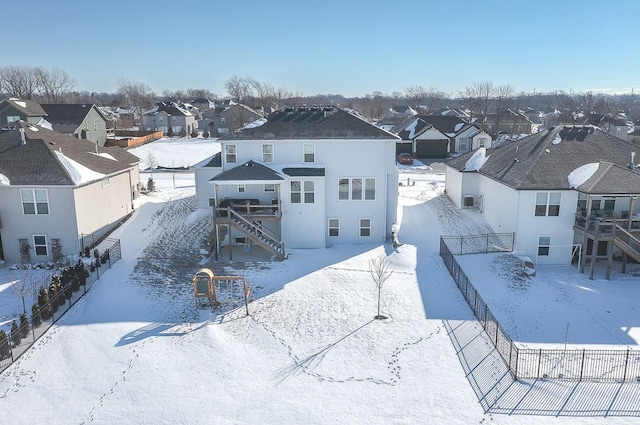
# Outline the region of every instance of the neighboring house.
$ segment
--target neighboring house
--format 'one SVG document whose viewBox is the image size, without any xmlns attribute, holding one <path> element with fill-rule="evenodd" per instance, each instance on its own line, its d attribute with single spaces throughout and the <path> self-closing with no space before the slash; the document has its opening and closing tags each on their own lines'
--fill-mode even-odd
<svg viewBox="0 0 640 425">
<path fill-rule="evenodd" d="M 219 137 L 235 131 L 250 123 L 259 119 L 263 116 L 258 112 L 244 105 L 235 103 L 229 100 L 225 100 L 217 104 L 214 109 L 211 109 L 203 113 L 202 120 L 199 121 L 198 126 L 200 130 L 206 130 L 210 133 L 211 137 Z"/>
<path fill-rule="evenodd" d="M 53 130 L 76 138 L 88 140 L 99 146 L 104 146 L 107 138 L 109 125 L 109 121 L 96 105 L 90 104 L 40 104 L 47 115 L 46 119 L 51 125 Z"/>
<path fill-rule="evenodd" d="M 516 134 L 532 134 L 534 131 L 534 125 L 532 121 L 519 111 L 515 111 L 511 109 L 507 109 L 498 113 L 496 112 L 487 114 L 486 118 L 482 121 L 487 132 L 496 135 L 499 133 Z"/>
<path fill-rule="evenodd" d="M 83 248 L 83 235 L 93 235 L 97 238 L 107 233 L 133 210 L 133 200 L 138 196 L 139 188 L 138 158 L 122 149 L 115 147 L 109 148 L 99 147 L 87 140 L 78 140 L 60 133 L 20 121 L 13 124 L 11 130 L 0 131 L 0 255 L 7 263 L 37 263 L 61 260 L 65 256 L 78 254 Z"/>
<path fill-rule="evenodd" d="M 629 133 L 628 134 L 628 141 L 633 143 L 640 148 L 640 129 L 637 129 L 633 131 Z"/>
<path fill-rule="evenodd" d="M 208 208 L 212 207 L 210 200 L 214 198 L 215 195 L 213 189 L 214 189 L 213 185 L 209 183 L 209 180 L 222 172 L 222 163 L 221 152 L 219 152 L 195 165 L 194 164 L 195 185 L 197 189 L 196 192 L 196 202 L 197 208 Z"/>
<path fill-rule="evenodd" d="M 284 248 L 321 248 L 336 244 L 358 244 L 381 243 L 391 238 L 392 226 L 396 221 L 397 205 L 398 170 L 395 164 L 395 147 L 399 138 L 344 110 L 329 106 L 304 108 L 283 108 L 254 124 L 220 138 L 222 172 L 210 179 L 209 183 L 213 188 L 197 183 L 196 190 L 199 205 L 203 205 L 203 198 L 209 196 L 211 205 L 215 205 L 214 224 L 217 252 L 222 245 L 251 242 L 261 246 L 282 259 L 286 256 Z M 221 163 L 214 161 L 210 166 L 217 171 Z"/>
<path fill-rule="evenodd" d="M 491 148 L 492 137 L 475 125 L 466 122 L 455 116 L 431 115 L 420 115 L 409 118 L 402 123 L 389 130 L 403 139 L 397 144 L 397 153 L 404 152 L 411 153 L 419 158 L 445 158 L 453 154 L 461 154 L 482 147 Z"/>
<path fill-rule="evenodd" d="M 640 201 L 640 168 L 634 161 L 635 146 L 596 127 L 595 126 L 557 126 L 492 150 L 481 149 L 450 160 L 446 164 L 446 192 L 456 206 L 478 208 L 497 233 L 515 233 L 515 254 L 529 256 L 538 264 L 566 264 L 579 261 L 582 271 L 588 258 L 610 258 L 614 254 L 640 261 Z"/>
<path fill-rule="evenodd" d="M 152 109 L 143 113 L 142 120 L 143 128 L 147 131 L 162 131 L 164 135 L 176 136 L 180 135 L 184 136 L 188 135 L 197 128 L 195 115 L 176 103 L 172 102 L 166 103 L 161 101 Z"/>
<path fill-rule="evenodd" d="M 0 127 L 21 120 L 33 124 L 38 124 L 45 118 L 47 114 L 37 102 L 29 100 L 21 100 L 12 98 L 10 99 L 0 101 Z"/>
<path fill-rule="evenodd" d="M 197 108 L 203 113 L 215 107 L 215 102 L 210 100 L 207 98 L 196 98 L 191 101 L 190 104 Z"/>
<path fill-rule="evenodd" d="M 385 110 L 380 119 L 376 124 L 379 127 L 385 130 L 389 131 L 395 126 L 400 124 L 409 118 L 414 116 L 419 113 L 409 106 L 403 105 L 397 105 L 392 107 Z"/>
<path fill-rule="evenodd" d="M 628 140 L 629 126 L 628 128 L 625 115 L 615 114 L 603 114 L 591 113 L 585 119 L 584 123 L 596 126 L 608 133 L 624 140 Z"/>
</svg>

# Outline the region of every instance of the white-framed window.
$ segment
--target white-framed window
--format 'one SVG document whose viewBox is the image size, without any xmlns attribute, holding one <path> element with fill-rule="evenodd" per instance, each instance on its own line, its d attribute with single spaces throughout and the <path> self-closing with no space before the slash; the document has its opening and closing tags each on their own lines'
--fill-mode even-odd
<svg viewBox="0 0 640 425">
<path fill-rule="evenodd" d="M 304 163 L 311 163 L 315 162 L 315 144 L 311 143 L 305 143 L 303 146 L 303 159 Z"/>
<path fill-rule="evenodd" d="M 226 119 L 223 117 L 220 118 L 220 123 L 223 124 L 225 124 L 226 123 Z"/>
<path fill-rule="evenodd" d="M 99 122 L 99 127 L 101 131 L 103 128 L 103 123 L 101 122 L 100 124 Z"/>
<path fill-rule="evenodd" d="M 537 252 L 538 256 L 549 256 L 550 250 L 550 245 L 551 238 L 548 236 L 540 236 L 539 239 Z"/>
<path fill-rule="evenodd" d="M 263 144 L 262 147 L 262 161 L 265 163 L 273 163 L 274 161 L 274 145 L 272 144 Z"/>
<path fill-rule="evenodd" d="M 163 117 L 161 116 L 158 117 L 159 122 L 163 122 Z"/>
<path fill-rule="evenodd" d="M 464 151 L 468 150 L 467 149 L 467 138 L 463 138 L 465 137 L 459 139 L 459 150 Z"/>
<path fill-rule="evenodd" d="M 221 134 L 225 134 L 229 133 L 229 132 L 228 128 L 225 128 L 221 127 L 219 128 L 218 129 L 218 133 Z"/>
<path fill-rule="evenodd" d="M 225 159 L 227 163 L 236 163 L 237 161 L 236 146 L 235 144 L 227 144 L 229 145 L 225 145 Z"/>
<path fill-rule="evenodd" d="M 341 178 L 339 181 L 339 200 L 375 200 L 375 178 Z"/>
<path fill-rule="evenodd" d="M 359 225 L 360 231 L 360 236 L 362 237 L 366 237 L 371 236 L 371 219 L 367 218 L 360 218 L 360 227 Z"/>
<path fill-rule="evenodd" d="M 483 137 L 478 139 L 479 141 L 479 147 L 485 147 L 486 145 L 486 143 L 488 139 Z"/>
<path fill-rule="evenodd" d="M 237 187 L 239 193 L 244 193 L 246 190 L 246 186 L 242 185 L 238 185 L 238 189 Z"/>
<path fill-rule="evenodd" d="M 109 185 L 110 184 L 110 180 L 109 177 L 107 177 L 102 180 L 102 186 L 105 187 Z"/>
<path fill-rule="evenodd" d="M 47 239 L 45 235 L 34 235 L 33 238 L 33 244 L 34 250 L 36 255 L 40 256 L 44 256 L 48 255 L 47 243 Z"/>
<path fill-rule="evenodd" d="M 559 216 L 559 212 L 561 199 L 561 192 L 537 192 L 536 197 L 535 216 Z"/>
<path fill-rule="evenodd" d="M 275 192 L 275 184 L 264 184 L 264 192 Z"/>
<path fill-rule="evenodd" d="M 328 236 L 331 237 L 338 237 L 340 233 L 340 220 L 337 218 L 329 218 L 328 221 Z"/>
<path fill-rule="evenodd" d="M 20 116 L 7 116 L 7 123 L 10 123 L 15 122 L 20 120 Z"/>
<path fill-rule="evenodd" d="M 290 183 L 290 195 L 291 203 L 315 203 L 315 182 L 311 180 L 306 180 L 302 181 L 298 180 L 292 180 Z"/>
<path fill-rule="evenodd" d="M 604 210 L 607 211 L 613 211 L 615 208 L 615 198 L 607 197 L 605 197 L 604 200 Z"/>
<path fill-rule="evenodd" d="M 49 209 L 48 194 L 46 189 L 20 189 L 22 203 L 23 213 L 30 215 L 49 215 Z"/>
<path fill-rule="evenodd" d="M 94 123 L 94 131 L 97 131 L 98 127 L 98 123 Z"/>
</svg>

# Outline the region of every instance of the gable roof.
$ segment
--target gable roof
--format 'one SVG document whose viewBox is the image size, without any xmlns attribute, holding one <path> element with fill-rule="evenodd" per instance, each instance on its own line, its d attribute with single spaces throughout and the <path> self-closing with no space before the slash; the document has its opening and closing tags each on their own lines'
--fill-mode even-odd
<svg viewBox="0 0 640 425">
<path fill-rule="evenodd" d="M 617 168 L 612 168 L 605 165 L 599 167 L 599 172 L 607 175 L 607 180 L 621 176 L 619 168 L 629 167 L 632 152 L 637 150 L 636 146 L 624 140 L 611 135 L 594 126 L 559 126 L 526 137 L 506 145 L 487 151 L 487 158 L 478 172 L 515 189 L 522 190 L 559 190 L 570 189 L 568 178 L 569 174 L 580 167 L 592 163 L 613 163 Z M 588 181 L 583 184 L 591 190 L 600 190 L 611 189 L 611 193 L 618 193 L 613 186 L 617 184 L 626 187 L 626 182 L 602 180 L 597 185 Z M 447 161 L 447 165 L 461 171 L 475 152 L 471 152 Z M 629 170 L 632 176 L 640 176 L 640 169 Z M 635 193 L 640 192 L 639 179 L 635 187 Z M 625 172 L 627 179 L 630 174 Z"/>
<path fill-rule="evenodd" d="M 457 116 L 451 115 L 420 115 L 419 117 L 427 123 L 431 124 L 437 129 L 451 137 L 463 129 L 467 128 L 471 125 Z"/>
<path fill-rule="evenodd" d="M 412 140 L 424 129 L 432 126 L 418 116 L 413 116 L 408 118 L 401 123 L 391 128 L 389 131 L 396 134 L 403 140 Z"/>
<path fill-rule="evenodd" d="M 192 116 L 193 114 L 185 108 L 184 108 L 173 102 L 160 102 L 155 106 L 151 109 L 143 113 L 143 115 L 148 116 L 156 115 L 161 112 L 174 116 L 177 115 L 188 116 Z"/>
<path fill-rule="evenodd" d="M 20 111 L 24 114 L 29 117 L 33 116 L 38 117 L 46 116 L 47 114 L 43 109 L 40 104 L 34 101 L 30 100 L 23 100 L 12 98 L 0 101 L 0 111 L 7 106 L 11 106 Z"/>
<path fill-rule="evenodd" d="M 101 116 L 105 116 L 92 104 L 41 104 L 42 108 L 46 111 L 48 121 L 55 126 L 69 126 L 68 128 L 75 126 L 71 131 L 72 132 L 76 130 L 78 126 L 82 123 L 91 109 L 95 108 Z"/>
<path fill-rule="evenodd" d="M 73 138 L 44 128 L 20 121 L 15 124 L 13 129 L 0 132 L 0 173 L 7 177 L 12 185 L 68 185 L 77 186 L 86 183 L 90 180 L 97 181 L 109 175 L 117 174 L 130 168 L 140 161 L 138 157 L 118 147 L 98 147 L 91 141 Z M 22 137 L 24 131 L 24 143 Z"/>
<path fill-rule="evenodd" d="M 239 140 L 269 140 L 304 139 L 398 139 L 398 137 L 372 124 L 353 114 L 332 106 L 323 107 L 303 107 L 297 108 L 289 107 L 283 108 L 269 115 L 263 125 L 253 127 L 249 126 L 219 138 L 218 141 Z"/>
<path fill-rule="evenodd" d="M 284 177 L 272 169 L 256 161 L 250 160 L 250 161 L 223 172 L 210 179 L 209 181 L 226 181 L 224 182 L 233 181 L 279 181 L 284 180 Z"/>
</svg>

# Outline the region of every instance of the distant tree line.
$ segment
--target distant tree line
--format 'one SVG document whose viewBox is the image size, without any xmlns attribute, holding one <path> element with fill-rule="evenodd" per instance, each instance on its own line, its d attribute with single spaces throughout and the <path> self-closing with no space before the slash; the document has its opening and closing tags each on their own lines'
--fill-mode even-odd
<svg viewBox="0 0 640 425">
<path fill-rule="evenodd" d="M 610 95 L 592 92 L 570 93 L 560 90 L 548 93 L 532 93 L 518 92 L 509 84 L 496 84 L 490 80 L 475 81 L 461 89 L 455 96 L 431 86 L 413 85 L 406 87 L 403 92 L 384 93 L 377 91 L 358 97 L 347 98 L 339 94 L 305 95 L 249 77 L 232 76 L 223 84 L 227 95 L 219 96 L 207 89 L 165 90 L 158 95 L 145 83 L 127 79 L 118 80 L 116 93 L 101 93 L 75 90 L 75 80 L 64 71 L 57 68 L 48 69 L 41 67 L 17 66 L 0 66 L 0 98 L 12 97 L 35 100 L 44 103 L 91 103 L 101 106 L 120 106 L 132 109 L 135 115 L 139 116 L 159 101 L 169 102 L 188 101 L 199 98 L 206 98 L 213 101 L 224 98 L 267 112 L 285 105 L 290 106 L 321 104 L 330 104 L 355 109 L 365 118 L 374 121 L 380 120 L 393 106 L 410 106 L 419 113 L 428 114 L 443 108 L 462 108 L 475 118 L 485 117 L 489 114 L 495 114 L 499 122 L 502 111 L 509 109 L 542 111 L 549 112 L 556 110 L 560 113 L 559 122 L 573 122 L 575 112 L 608 114 L 623 111 L 633 121 L 640 120 L 640 94 Z"/>
</svg>

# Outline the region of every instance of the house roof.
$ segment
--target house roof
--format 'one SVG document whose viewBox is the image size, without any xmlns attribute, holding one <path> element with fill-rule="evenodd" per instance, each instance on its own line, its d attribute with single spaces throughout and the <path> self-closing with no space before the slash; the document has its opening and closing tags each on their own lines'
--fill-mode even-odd
<svg viewBox="0 0 640 425">
<path fill-rule="evenodd" d="M 632 170 L 628 167 L 624 167 L 607 162 L 600 162 L 597 170 L 588 180 L 578 187 L 578 191 L 589 194 L 636 194 L 640 192 L 640 173 Z"/>
<path fill-rule="evenodd" d="M 398 139 L 398 137 L 372 124 L 353 114 L 332 106 L 323 107 L 303 107 L 297 108 L 289 107 L 283 108 L 269 115 L 263 125 L 251 127 L 249 126 L 220 138 L 219 141 L 240 140 L 272 140 L 297 139 Z"/>
<path fill-rule="evenodd" d="M 284 177 L 272 169 L 256 161 L 250 160 L 250 161 L 223 172 L 208 180 L 213 182 L 222 181 L 279 181 L 284 180 Z"/>
<path fill-rule="evenodd" d="M 626 181 L 614 180 L 621 177 L 640 176 L 640 170 L 636 168 L 623 173 L 620 168 L 629 167 L 632 152 L 636 151 L 637 147 L 631 143 L 611 135 L 594 126 L 558 126 L 523 138 L 491 150 L 487 150 L 486 162 L 476 171 L 510 187 L 520 190 L 557 190 L 570 189 L 569 174 L 586 164 L 599 163 L 598 171 L 592 177 L 602 174 L 603 178 L 598 181 L 584 182 L 589 191 L 611 191 L 608 193 L 618 193 L 615 185 L 620 186 L 623 192 L 629 189 Z M 474 151 L 449 160 L 446 164 L 463 172 Z M 640 192 L 640 179 L 636 179 L 634 192 Z M 608 167 L 607 162 L 617 167 Z"/>
<path fill-rule="evenodd" d="M 9 99 L 5 99 L 0 102 L 0 110 L 4 109 L 4 107 L 10 105 L 23 113 L 27 116 L 46 116 L 47 114 L 43 109 L 40 104 L 34 101 L 30 100 L 23 100 L 13 98 Z"/>
<path fill-rule="evenodd" d="M 448 135 L 452 136 L 457 133 L 464 129 L 468 128 L 470 124 L 458 117 L 453 115 L 420 115 L 419 118 L 423 120 L 427 123 L 433 125 L 437 129 L 442 132 Z"/>
<path fill-rule="evenodd" d="M 109 175 L 117 174 L 130 168 L 139 162 L 139 158 L 118 147 L 98 147 L 91 141 L 72 138 L 63 134 L 19 121 L 13 125 L 13 130 L 0 131 L 0 173 L 7 177 L 11 185 L 68 185 L 77 186 L 88 182 L 88 176 L 92 176 L 94 180 L 99 180 Z M 24 131 L 24 144 L 22 140 L 21 131 Z"/>
<path fill-rule="evenodd" d="M 184 108 L 180 107 L 180 106 L 173 102 L 166 103 L 160 102 L 153 108 L 143 113 L 143 115 L 149 116 L 153 115 L 157 115 L 158 113 L 163 112 L 169 115 L 173 115 L 192 116 L 193 114 Z"/>
<path fill-rule="evenodd" d="M 408 118 L 401 123 L 391 128 L 389 131 L 396 134 L 403 140 L 413 140 L 421 131 L 427 127 L 431 127 L 431 125 L 417 116 L 413 116 Z"/>
<path fill-rule="evenodd" d="M 617 126 L 626 126 L 626 121 L 618 116 L 613 116 L 609 114 L 590 113 L 586 118 L 584 123 L 598 126 L 606 124 Z"/>
<path fill-rule="evenodd" d="M 42 108 L 46 111 L 48 121 L 55 126 L 64 126 L 66 130 L 72 129 L 68 131 L 56 130 L 63 132 L 74 132 L 86 117 L 89 112 L 94 106 L 93 104 L 41 104 Z M 99 111 L 100 115 L 103 114 Z"/>
<path fill-rule="evenodd" d="M 200 163 L 195 166 L 198 168 L 205 167 L 209 167 L 218 168 L 222 167 L 222 156 L 220 151 L 209 158 L 206 159 Z"/>
</svg>

